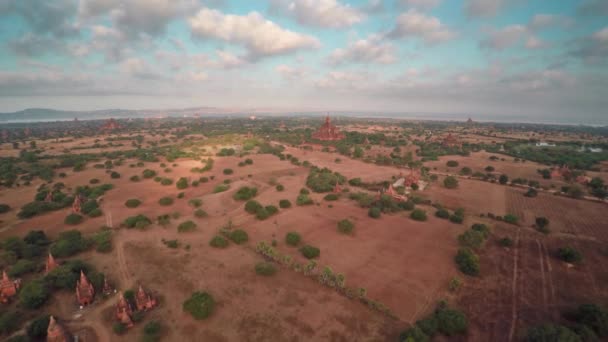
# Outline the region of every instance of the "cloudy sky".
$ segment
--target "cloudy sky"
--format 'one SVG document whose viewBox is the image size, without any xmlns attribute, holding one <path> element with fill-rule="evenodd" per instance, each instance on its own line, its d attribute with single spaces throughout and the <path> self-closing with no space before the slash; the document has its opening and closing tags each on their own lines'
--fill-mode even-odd
<svg viewBox="0 0 608 342">
<path fill-rule="evenodd" d="M 542 121 L 574 121 L 608 124 L 608 0 L 212 0 L 0 0 L 0 112 L 36 107 L 64 109 L 141 108 L 166 108 L 204 106 L 298 110 L 346 110 L 411 113 L 462 113 L 481 118 L 510 116 Z"/>
</svg>

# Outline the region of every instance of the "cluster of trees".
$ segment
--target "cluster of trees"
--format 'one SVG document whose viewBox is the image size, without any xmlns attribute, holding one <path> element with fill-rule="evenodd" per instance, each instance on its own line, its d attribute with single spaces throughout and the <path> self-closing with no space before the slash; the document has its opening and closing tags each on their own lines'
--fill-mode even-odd
<svg viewBox="0 0 608 342">
<path fill-rule="evenodd" d="M 447 176 L 444 180 L 444 186 L 449 189 L 454 189 L 458 187 L 459 183 L 459 182 L 457 178 L 453 176 Z"/>
<path fill-rule="evenodd" d="M 464 220 L 464 216 L 465 212 L 463 208 L 459 208 L 457 209 L 452 213 L 447 209 L 439 205 L 436 205 L 437 211 L 435 212 L 435 216 L 439 218 L 446 219 L 450 220 L 451 222 L 461 224 Z"/>
<path fill-rule="evenodd" d="M 460 271 L 469 276 L 474 276 L 478 275 L 480 270 L 479 257 L 475 252 L 475 250 L 480 250 L 483 246 L 490 233 L 489 228 L 484 224 L 477 223 L 472 225 L 471 229 L 458 236 L 458 240 L 461 247 L 458 251 L 454 259 Z"/>
<path fill-rule="evenodd" d="M 263 206 L 258 202 L 254 200 L 250 200 L 246 202 L 246 203 L 244 208 L 246 212 L 256 215 L 256 218 L 260 220 L 264 220 L 277 213 L 279 209 L 276 206 L 272 205 Z"/>
<path fill-rule="evenodd" d="M 125 219 L 123 223 L 123 225 L 127 227 L 128 228 L 134 228 L 143 229 L 145 228 L 152 223 L 152 220 L 150 219 L 146 216 L 142 214 L 138 214 L 140 215 L 131 216 Z"/>
<path fill-rule="evenodd" d="M 553 341 L 597 341 L 604 340 L 608 335 L 608 310 L 600 305 L 594 304 L 582 304 L 575 310 L 564 317 L 567 321 L 567 325 L 563 325 L 550 323 L 529 328 L 525 337 L 525 341 L 530 342 Z"/>
<path fill-rule="evenodd" d="M 329 192 L 333 190 L 336 184 L 342 184 L 346 182 L 346 178 L 337 172 L 333 172 L 326 168 L 320 169 L 316 167 L 311 167 L 310 172 L 308 176 L 306 181 L 306 185 L 315 192 L 321 193 L 325 192 Z"/>
<path fill-rule="evenodd" d="M 236 200 L 246 201 L 249 200 L 257 195 L 257 188 L 253 187 L 250 187 L 244 186 L 240 188 L 233 194 L 233 198 Z"/>
<path fill-rule="evenodd" d="M 400 341 L 404 342 L 417 341 L 428 341 L 438 334 L 441 334 L 447 336 L 454 336 L 466 333 L 468 326 L 468 320 L 465 314 L 461 311 L 449 307 L 446 302 L 442 301 L 430 316 L 416 322 L 414 326 L 408 329 L 400 334 Z"/>
<path fill-rule="evenodd" d="M 74 200 L 73 196 L 66 194 L 61 191 L 61 186 L 57 186 L 52 189 L 42 186 L 35 195 L 34 201 L 26 204 L 21 208 L 17 215 L 20 219 L 29 218 L 42 214 L 46 212 L 58 210 L 70 206 Z M 50 201 L 45 201 L 50 192 Z"/>
<path fill-rule="evenodd" d="M 207 318 L 213 313 L 215 306 L 215 301 L 212 295 L 206 292 L 197 291 L 192 294 L 191 297 L 184 301 L 182 307 L 184 311 L 190 314 L 197 320 L 202 320 Z"/>
</svg>

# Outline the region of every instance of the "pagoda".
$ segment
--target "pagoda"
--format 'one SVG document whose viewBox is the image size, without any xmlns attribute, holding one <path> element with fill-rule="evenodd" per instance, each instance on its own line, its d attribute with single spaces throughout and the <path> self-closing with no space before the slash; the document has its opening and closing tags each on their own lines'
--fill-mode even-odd
<svg viewBox="0 0 608 342">
<path fill-rule="evenodd" d="M 81 306 L 85 306 L 91 304 L 94 298 L 95 292 L 94 288 L 86 276 L 83 271 L 81 271 L 80 278 L 77 282 L 76 289 L 76 295 L 78 302 Z"/>
<path fill-rule="evenodd" d="M 157 306 L 157 301 L 144 291 L 143 287 L 140 285 L 135 299 L 136 303 L 137 310 L 140 311 L 144 310 L 146 311 L 151 309 Z"/>
<path fill-rule="evenodd" d="M 112 118 L 111 118 L 105 122 L 105 123 L 101 128 L 101 130 L 107 131 L 107 130 L 111 131 L 112 130 L 116 130 L 121 128 L 117 121 Z"/>
<path fill-rule="evenodd" d="M 49 253 L 45 264 L 45 274 L 47 274 L 60 265 L 55 261 L 55 260 L 51 253 Z"/>
<path fill-rule="evenodd" d="M 107 296 L 111 295 L 114 290 L 109 284 L 107 280 L 107 277 L 104 277 L 104 284 L 102 290 L 102 294 L 106 296 Z"/>
<path fill-rule="evenodd" d="M 21 281 L 19 279 L 12 281 L 4 270 L 2 274 L 2 279 L 0 282 L 0 302 L 6 303 L 13 297 L 17 294 L 17 290 L 19 289 Z"/>
<path fill-rule="evenodd" d="M 470 118 L 472 117 L 469 117 L 466 123 L 468 127 L 469 126 L 473 126 L 474 125 L 474 121 Z"/>
<path fill-rule="evenodd" d="M 52 191 L 49 191 L 46 196 L 44 201 L 47 202 L 47 203 L 52 201 L 53 200 L 53 196 Z"/>
<path fill-rule="evenodd" d="M 129 317 L 134 313 L 130 304 L 124 297 L 123 293 L 121 291 L 119 294 L 119 299 L 116 306 L 116 317 L 118 320 L 122 320 L 124 314 L 128 315 Z"/>
<path fill-rule="evenodd" d="M 443 139 L 442 144 L 442 146 L 447 147 L 451 147 L 449 148 L 456 147 L 460 147 L 463 145 L 458 141 L 459 140 L 450 133 Z"/>
<path fill-rule="evenodd" d="M 389 184 L 388 188 L 385 190 L 384 194 L 389 196 L 393 199 L 399 202 L 403 202 L 407 201 L 407 197 L 403 195 L 400 195 L 394 188 L 392 184 Z"/>
<path fill-rule="evenodd" d="M 338 141 L 344 139 L 345 135 L 339 131 L 337 127 L 331 124 L 329 116 L 326 116 L 324 124 L 314 133 L 312 134 L 312 138 L 323 141 Z"/>
<path fill-rule="evenodd" d="M 73 202 L 72 209 L 74 213 L 80 213 L 81 211 L 82 199 L 80 195 L 76 195 Z"/>
<path fill-rule="evenodd" d="M 404 178 L 404 186 L 406 187 L 410 187 L 414 184 L 418 184 L 418 183 L 420 180 L 420 173 L 418 170 L 410 169 L 410 173 Z"/>
<path fill-rule="evenodd" d="M 73 337 L 62 325 L 56 322 L 55 318 L 51 315 L 49 319 L 49 324 L 47 330 L 47 337 L 46 342 L 69 342 L 74 341 Z"/>
<path fill-rule="evenodd" d="M 339 183 L 336 183 L 336 184 L 333 189 L 333 193 L 334 193 L 338 194 L 342 192 L 342 188 L 340 187 Z"/>
<path fill-rule="evenodd" d="M 117 318 L 119 321 L 121 323 L 128 328 L 134 327 L 133 326 L 133 322 L 130 316 L 127 312 L 126 309 L 121 309 L 117 314 Z"/>
</svg>

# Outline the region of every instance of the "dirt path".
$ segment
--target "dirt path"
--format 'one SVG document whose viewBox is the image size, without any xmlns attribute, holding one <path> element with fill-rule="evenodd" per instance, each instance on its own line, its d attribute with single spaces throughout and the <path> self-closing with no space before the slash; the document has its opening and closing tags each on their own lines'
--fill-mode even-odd
<svg viewBox="0 0 608 342">
<path fill-rule="evenodd" d="M 547 308 L 548 301 L 547 296 L 547 283 L 545 271 L 545 261 L 543 249 L 539 240 L 537 238 L 535 241 L 537 245 L 539 254 L 539 258 L 541 275 L 542 297 L 543 295 L 543 306 L 546 311 Z"/>
<path fill-rule="evenodd" d="M 517 324 L 518 316 L 517 317 L 518 307 L 518 293 L 517 289 L 518 277 L 518 265 L 519 253 L 520 245 L 519 247 L 520 233 L 520 229 L 518 228 L 514 245 L 514 253 L 513 274 L 511 290 L 512 290 L 512 308 L 511 327 L 509 333 L 509 342 L 513 341 L 514 336 Z"/>
<path fill-rule="evenodd" d="M 118 266 L 118 272 L 120 277 L 120 281 L 123 288 L 129 288 L 131 285 L 131 280 L 126 261 L 124 253 L 124 242 L 120 239 L 116 239 L 119 241 L 116 246 Z"/>
</svg>

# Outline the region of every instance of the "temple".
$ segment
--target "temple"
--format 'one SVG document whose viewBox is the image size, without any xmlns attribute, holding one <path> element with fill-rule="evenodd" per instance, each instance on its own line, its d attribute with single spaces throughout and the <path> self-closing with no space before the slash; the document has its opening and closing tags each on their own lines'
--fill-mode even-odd
<svg viewBox="0 0 608 342">
<path fill-rule="evenodd" d="M 21 281 L 19 279 L 12 281 L 4 270 L 2 274 L 2 279 L 0 282 L 0 302 L 4 303 L 8 303 L 9 300 L 17 294 L 17 290 L 21 287 L 20 286 Z"/>
<path fill-rule="evenodd" d="M 338 194 L 342 192 L 342 189 L 340 185 L 338 184 L 340 183 L 336 183 L 336 184 L 333 189 L 333 193 Z"/>
<path fill-rule="evenodd" d="M 47 337 L 46 342 L 69 342 L 74 341 L 73 337 L 60 323 L 56 322 L 55 318 L 51 315 L 49 319 L 49 324 L 47 330 Z"/>
<path fill-rule="evenodd" d="M 76 195 L 74 199 L 74 201 L 72 205 L 72 209 L 74 213 L 79 213 L 81 212 L 81 208 L 83 201 L 83 200 L 80 195 Z"/>
<path fill-rule="evenodd" d="M 410 187 L 414 184 L 418 184 L 420 180 L 420 171 L 418 170 L 410 169 L 410 173 L 404 178 L 404 184 L 402 184 L 406 187 Z"/>
<path fill-rule="evenodd" d="M 553 167 L 551 171 L 551 178 L 557 179 L 560 178 L 569 178 L 571 174 L 571 171 L 567 165 L 563 165 L 565 166 L 557 167 Z"/>
<path fill-rule="evenodd" d="M 114 290 L 109 284 L 107 280 L 107 277 L 104 277 L 104 284 L 102 289 L 102 293 L 104 296 L 108 296 L 115 292 Z"/>
<path fill-rule="evenodd" d="M 92 303 L 94 299 L 95 291 L 93 286 L 90 282 L 82 270 L 81 273 L 80 278 L 77 282 L 76 289 L 76 295 L 78 303 L 82 306 L 88 305 Z"/>
<path fill-rule="evenodd" d="M 121 128 L 117 121 L 116 121 L 112 118 L 108 120 L 107 120 L 103 126 L 102 125 L 101 130 L 116 130 Z"/>
<path fill-rule="evenodd" d="M 443 139 L 442 144 L 442 146 L 451 148 L 456 147 L 461 147 L 462 145 L 455 136 L 454 136 L 450 133 Z"/>
<path fill-rule="evenodd" d="M 136 298 L 136 306 L 138 311 L 142 311 L 142 310 L 146 311 L 151 309 L 155 307 L 157 305 L 157 301 L 144 291 L 143 287 L 140 284 L 135 300 Z"/>
<path fill-rule="evenodd" d="M 130 304 L 124 297 L 123 293 L 121 291 L 119 294 L 119 298 L 118 302 L 116 306 L 116 317 L 118 320 L 122 320 L 125 314 L 129 316 L 129 317 L 133 314 L 133 310 Z"/>
<path fill-rule="evenodd" d="M 404 202 L 408 200 L 407 196 L 403 195 L 401 195 L 394 189 L 392 184 L 389 184 L 388 188 L 381 194 L 390 196 L 393 200 L 400 202 Z"/>
<path fill-rule="evenodd" d="M 47 274 L 60 265 L 55 261 L 55 260 L 51 253 L 49 253 L 45 264 L 45 274 Z"/>
<path fill-rule="evenodd" d="M 312 134 L 312 138 L 315 139 L 325 141 L 336 141 L 341 140 L 345 138 L 344 134 L 339 132 L 338 128 L 336 126 L 332 125 L 329 116 L 326 116 L 325 122 L 316 132 Z"/>
</svg>

